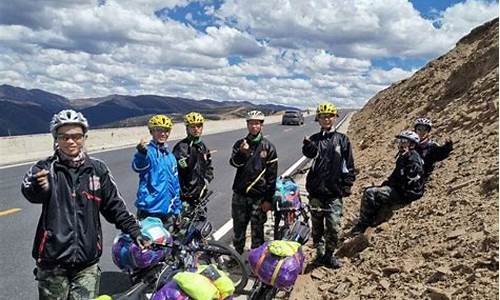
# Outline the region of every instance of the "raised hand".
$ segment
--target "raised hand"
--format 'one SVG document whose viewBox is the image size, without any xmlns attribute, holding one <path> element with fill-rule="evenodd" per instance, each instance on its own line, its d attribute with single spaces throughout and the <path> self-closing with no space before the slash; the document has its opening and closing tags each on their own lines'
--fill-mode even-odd
<svg viewBox="0 0 500 300">
<path fill-rule="evenodd" d="M 145 154 L 147 154 L 147 148 L 146 148 L 148 141 L 146 138 L 142 138 L 138 144 L 137 144 L 136 148 L 138 152 Z"/>
<path fill-rule="evenodd" d="M 248 144 L 246 139 L 243 139 L 242 143 L 240 145 L 239 149 L 241 152 L 246 153 L 248 152 L 250 148 L 249 144 Z"/>
<path fill-rule="evenodd" d="M 48 179 L 49 171 L 47 170 L 42 170 L 38 172 L 33 176 L 37 181 L 38 185 L 43 189 L 41 190 L 48 191 L 49 189 L 49 177 Z"/>
</svg>

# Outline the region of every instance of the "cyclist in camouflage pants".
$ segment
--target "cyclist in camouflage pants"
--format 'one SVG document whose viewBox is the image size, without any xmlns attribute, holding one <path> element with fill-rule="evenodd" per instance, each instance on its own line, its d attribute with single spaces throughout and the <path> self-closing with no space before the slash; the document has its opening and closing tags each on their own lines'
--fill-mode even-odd
<svg viewBox="0 0 500 300">
<path fill-rule="evenodd" d="M 335 119 L 338 115 L 336 107 L 330 103 L 320 103 L 317 109 L 317 119 L 321 127 L 321 131 L 304 140 L 302 151 L 305 156 L 314 160 L 306 179 L 306 188 L 309 194 L 309 203 L 311 207 L 312 232 L 313 242 L 317 252 L 316 263 L 333 268 L 341 268 L 341 263 L 333 254 L 337 246 L 340 229 L 340 222 L 342 214 L 342 198 L 351 195 L 351 187 L 355 181 L 354 162 L 350 141 L 347 136 L 336 131 L 334 127 Z"/>
<path fill-rule="evenodd" d="M 103 240 L 100 219 L 100 214 L 119 229 L 128 234 L 142 248 L 148 245 L 141 233 L 137 220 L 128 210 L 119 193 L 113 177 L 105 163 L 88 155 L 84 149 L 89 124 L 82 114 L 72 110 L 64 110 L 54 115 L 50 125 L 50 130 L 54 138 L 55 154 L 34 164 L 23 178 L 22 192 L 26 199 L 33 203 L 41 204 L 41 212 L 31 255 L 36 261 L 35 277 L 38 282 L 39 299 L 43 300 L 88 299 L 93 298 L 98 294 L 100 270 L 97 264 L 102 254 Z"/>
<path fill-rule="evenodd" d="M 246 229 L 250 221 L 251 225 L 251 231 L 252 237 L 251 248 L 256 248 L 264 243 L 264 224 L 267 218 L 265 213 L 272 208 L 272 201 L 276 187 L 276 180 L 278 164 L 278 159 L 276 150 L 274 146 L 270 141 L 263 137 L 262 130 L 264 119 L 263 113 L 259 111 L 250 111 L 247 116 L 247 127 L 249 134 L 244 138 L 239 140 L 234 144 L 230 161 L 230 164 L 237 169 L 233 185 L 232 209 L 233 227 L 234 235 L 233 240 L 233 244 L 236 250 L 241 254 L 244 250 Z"/>
</svg>

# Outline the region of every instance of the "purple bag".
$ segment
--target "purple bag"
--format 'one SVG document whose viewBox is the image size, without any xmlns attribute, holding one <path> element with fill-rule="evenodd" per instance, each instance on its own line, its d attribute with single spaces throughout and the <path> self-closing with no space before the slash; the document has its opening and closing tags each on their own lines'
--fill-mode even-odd
<svg viewBox="0 0 500 300">
<path fill-rule="evenodd" d="M 167 283 L 156 292 L 151 299 L 152 300 L 188 300 L 190 299 L 180 288 L 175 281 L 172 280 Z"/>
<path fill-rule="evenodd" d="M 298 276 L 302 272 L 304 265 L 304 255 L 301 248 L 292 256 L 282 257 L 272 254 L 268 249 L 269 242 L 265 242 L 263 245 L 250 251 L 248 259 L 252 272 L 263 282 L 279 289 L 288 289 L 293 286 Z"/>
<path fill-rule="evenodd" d="M 122 271 L 131 272 L 137 269 L 142 269 L 157 263 L 163 259 L 168 253 L 170 249 L 166 248 L 141 250 L 131 239 L 128 235 L 122 234 L 116 237 L 112 247 L 112 259 L 116 266 L 122 270 Z"/>
<path fill-rule="evenodd" d="M 163 259 L 171 250 L 169 246 L 173 243 L 173 239 L 170 233 L 165 229 L 161 220 L 153 217 L 148 217 L 140 221 L 142 235 L 146 237 L 155 244 L 166 246 L 155 250 L 149 249 L 142 251 L 132 240 L 127 234 L 119 234 L 114 240 L 112 248 L 112 259 L 116 266 L 125 271 L 130 272 L 137 269 L 142 269 L 157 263 Z"/>
<path fill-rule="evenodd" d="M 172 280 L 167 283 L 155 293 L 151 299 L 152 300 L 189 300 L 192 299 L 188 297 L 177 284 L 176 282 Z M 234 300 L 233 296 L 229 296 L 224 299 L 225 300 Z"/>
</svg>

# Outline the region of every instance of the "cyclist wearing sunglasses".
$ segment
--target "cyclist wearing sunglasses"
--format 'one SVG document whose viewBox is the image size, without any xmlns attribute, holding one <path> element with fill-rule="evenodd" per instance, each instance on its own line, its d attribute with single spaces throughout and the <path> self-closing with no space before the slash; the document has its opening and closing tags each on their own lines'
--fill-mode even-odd
<svg viewBox="0 0 500 300">
<path fill-rule="evenodd" d="M 414 126 L 415 132 L 419 135 L 420 141 L 416 148 L 416 150 L 421 156 L 424 161 L 424 175 L 427 181 L 430 176 L 434 168 L 434 164 L 447 158 L 453 149 L 453 142 L 449 139 L 445 139 L 445 144 L 442 146 L 430 139 L 430 132 L 432 128 L 432 123 L 430 119 L 424 118 L 416 118 Z"/>
<path fill-rule="evenodd" d="M 136 148 L 137 150 L 133 158 L 132 165 L 132 169 L 139 174 L 139 183 L 136 200 L 135 204 L 138 210 L 137 215 L 139 219 L 143 219 L 149 216 L 160 218 L 167 227 L 171 225 L 178 217 L 182 209 L 182 204 L 180 198 L 180 189 L 178 175 L 177 162 L 172 152 L 166 143 L 170 134 L 173 124 L 172 120 L 168 117 L 164 115 L 155 115 L 148 120 L 148 128 L 152 138 L 148 144 L 147 139 L 141 139 Z"/>
<path fill-rule="evenodd" d="M 122 231 L 129 234 L 141 247 L 145 246 L 135 217 L 128 211 L 111 174 L 105 163 L 87 155 L 84 147 L 89 124 L 83 115 L 72 110 L 63 110 L 53 116 L 50 126 L 50 130 L 54 139 L 55 152 L 52 156 L 33 165 L 24 177 L 22 184 L 22 193 L 30 202 L 42 204 L 42 211 L 38 224 L 32 252 L 37 267 L 34 271 L 38 283 L 39 299 L 89 299 L 98 295 L 100 270 L 97 264 L 102 253 L 102 236 L 100 214 Z"/>
<path fill-rule="evenodd" d="M 415 149 L 419 142 L 419 136 L 414 132 L 406 129 L 396 136 L 396 141 L 398 151 L 395 168 L 387 180 L 383 182 L 381 186 L 376 186 L 365 189 L 361 201 L 359 217 L 359 221 L 351 230 L 352 235 L 362 234 L 369 226 L 373 225 L 375 218 L 382 207 L 387 207 L 396 204 L 407 204 L 422 197 L 424 192 L 424 179 L 423 160 Z"/>
</svg>

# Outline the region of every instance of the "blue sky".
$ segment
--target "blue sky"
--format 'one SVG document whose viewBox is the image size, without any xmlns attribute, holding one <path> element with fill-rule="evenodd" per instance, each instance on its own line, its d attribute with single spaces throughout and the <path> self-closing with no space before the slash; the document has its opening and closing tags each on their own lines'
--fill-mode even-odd
<svg viewBox="0 0 500 300">
<path fill-rule="evenodd" d="M 0 73 L 3 83 L 29 88 L 38 88 L 73 98 L 104 96 L 110 94 L 156 94 L 203 99 L 249 101 L 256 103 L 276 103 L 306 107 L 325 100 L 332 101 L 342 107 L 360 107 L 372 96 L 392 83 L 410 76 L 429 61 L 451 50 L 457 41 L 475 27 L 498 16 L 498 1 L 478 0 L 456 1 L 417 1 L 395 0 L 374 1 L 310 0 L 250 1 L 240 0 L 208 1 L 168 0 L 131 0 L 41 1 L 19 0 L 0 4 Z"/>
</svg>

